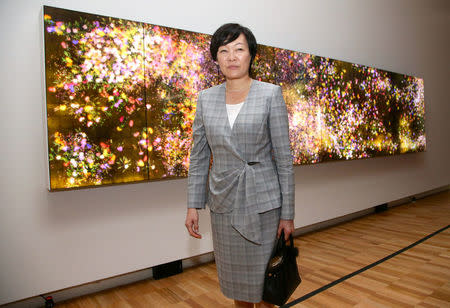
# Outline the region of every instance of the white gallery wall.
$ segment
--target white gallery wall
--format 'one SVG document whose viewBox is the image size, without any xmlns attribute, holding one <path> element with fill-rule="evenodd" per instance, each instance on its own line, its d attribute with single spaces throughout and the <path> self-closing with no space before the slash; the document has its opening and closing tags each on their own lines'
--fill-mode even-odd
<svg viewBox="0 0 450 308">
<path fill-rule="evenodd" d="M 0 0 L 0 69 L 0 103 L 1 109 L 0 132 L 0 304 L 6 303 L 146 268 L 163 263 L 210 252 L 212 248 L 208 211 L 202 211 L 200 229 L 205 239 L 197 240 L 189 238 L 184 227 L 186 200 L 186 179 L 153 182 L 49 193 L 47 187 L 46 137 L 43 69 L 42 4 L 212 34 L 217 27 L 226 22 L 239 22 L 252 29 L 259 43 L 304 52 L 425 78 L 427 152 L 421 153 L 296 167 L 296 228 L 305 226 L 447 185 L 450 178 L 449 78 L 450 74 L 450 2 L 446 0 L 327 0 L 218 1 L 204 0 L 141 1 L 96 0 L 58 1 L 28 0 Z"/>
</svg>

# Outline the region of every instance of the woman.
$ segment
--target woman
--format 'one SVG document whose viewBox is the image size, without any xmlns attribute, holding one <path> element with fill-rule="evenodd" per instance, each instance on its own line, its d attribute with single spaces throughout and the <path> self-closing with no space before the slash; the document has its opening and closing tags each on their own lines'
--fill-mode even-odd
<svg viewBox="0 0 450 308">
<path fill-rule="evenodd" d="M 207 202 L 210 209 L 214 250 L 220 285 L 224 295 L 235 300 L 235 307 L 253 307 L 253 302 L 258 307 L 274 307 L 262 301 L 262 295 L 265 269 L 277 237 L 284 231 L 286 239 L 294 231 L 294 179 L 288 132 L 288 121 L 286 108 L 280 87 L 251 79 L 250 74 L 251 66 L 256 54 L 257 43 L 250 30 L 237 24 L 225 24 L 216 31 L 211 40 L 210 50 L 213 59 L 218 62 L 221 71 L 226 79 L 225 83 L 200 92 L 198 99 L 196 115 L 193 125 L 193 135 L 194 143 L 191 151 L 188 181 L 188 210 L 185 224 L 191 236 L 199 238 L 197 209 L 205 208 Z M 211 154 L 214 161 L 209 171 Z"/>
</svg>

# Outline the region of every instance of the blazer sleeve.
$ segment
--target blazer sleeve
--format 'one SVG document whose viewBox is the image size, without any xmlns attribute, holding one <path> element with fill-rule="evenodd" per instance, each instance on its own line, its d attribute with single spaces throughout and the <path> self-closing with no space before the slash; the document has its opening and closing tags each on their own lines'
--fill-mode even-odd
<svg viewBox="0 0 450 308">
<path fill-rule="evenodd" d="M 294 219 L 295 213 L 295 206 L 294 202 L 295 198 L 295 187 L 292 157 L 290 147 L 288 118 L 287 109 L 282 94 L 281 87 L 277 86 L 272 96 L 269 118 L 269 123 L 270 135 L 273 151 L 273 157 L 275 161 L 281 193 L 281 219 L 289 220 Z"/>
<path fill-rule="evenodd" d="M 206 136 L 203 120 L 202 107 L 202 92 L 200 92 L 197 102 L 197 107 L 193 125 L 193 146 L 190 155 L 190 162 L 188 176 L 188 208 L 205 208 L 207 197 L 207 183 L 209 171 L 211 152 Z"/>
</svg>

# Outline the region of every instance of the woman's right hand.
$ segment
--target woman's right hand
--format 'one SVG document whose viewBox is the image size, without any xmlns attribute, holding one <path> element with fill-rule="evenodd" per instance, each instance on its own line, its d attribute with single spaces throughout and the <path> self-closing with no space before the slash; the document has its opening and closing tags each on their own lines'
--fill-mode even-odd
<svg viewBox="0 0 450 308">
<path fill-rule="evenodd" d="M 196 208 L 188 208 L 186 218 L 185 225 L 190 235 L 193 237 L 200 239 L 202 238 L 201 234 L 199 232 L 199 228 L 198 223 L 199 219 L 198 212 Z"/>
</svg>

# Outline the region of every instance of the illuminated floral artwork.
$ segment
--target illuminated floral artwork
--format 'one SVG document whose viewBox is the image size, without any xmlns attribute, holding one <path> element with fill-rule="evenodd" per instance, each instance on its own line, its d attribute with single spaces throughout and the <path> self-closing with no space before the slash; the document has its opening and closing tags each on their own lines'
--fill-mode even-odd
<svg viewBox="0 0 450 308">
<path fill-rule="evenodd" d="M 209 54 L 209 35 L 120 19 L 89 14 L 44 6 L 44 20 L 46 91 L 50 180 L 51 190 L 183 177 L 187 176 L 193 122 L 198 91 L 223 82 Z M 253 69 L 254 78 L 282 85 L 289 114 L 291 146 L 295 164 L 307 164 L 335 160 L 345 160 L 420 151 L 425 151 L 423 80 L 369 67 L 263 45 L 259 45 Z"/>
</svg>

